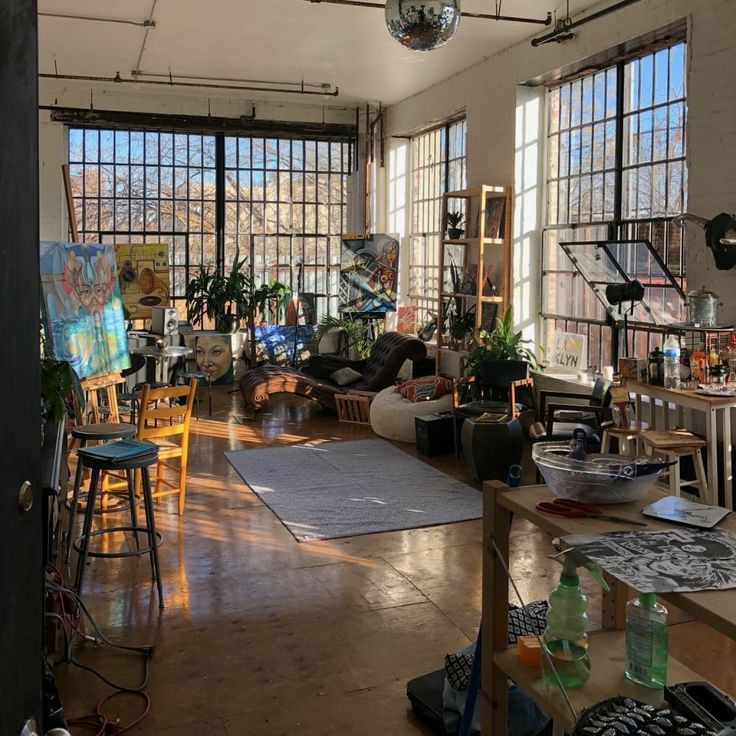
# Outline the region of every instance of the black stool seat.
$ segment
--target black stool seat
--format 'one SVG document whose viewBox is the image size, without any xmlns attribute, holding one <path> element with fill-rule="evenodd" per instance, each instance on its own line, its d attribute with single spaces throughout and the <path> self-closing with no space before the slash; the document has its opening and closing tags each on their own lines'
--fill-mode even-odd
<svg viewBox="0 0 736 736">
<path fill-rule="evenodd" d="M 136 427 L 129 423 L 93 423 L 77 426 L 72 429 L 72 433 L 73 437 L 87 441 L 102 440 L 107 441 L 117 439 L 124 439 L 133 438 L 136 433 Z"/>
<path fill-rule="evenodd" d="M 149 466 L 156 463 L 158 459 L 158 446 L 151 444 L 151 451 L 139 456 L 115 461 L 103 458 L 91 457 L 79 454 L 79 464 L 91 469 L 92 473 L 82 535 L 71 545 L 78 554 L 78 560 L 75 581 L 76 593 L 81 596 L 84 573 L 88 557 L 119 558 L 148 554 L 150 559 L 152 575 L 156 582 L 160 608 L 164 608 L 162 585 L 158 556 L 158 547 L 163 540 L 162 535 L 156 531 L 149 471 Z M 92 526 L 94 515 L 95 500 L 98 490 L 100 475 L 102 471 L 124 471 L 127 478 L 131 521 L 130 526 L 121 526 L 93 531 Z M 90 540 L 94 537 L 123 532 L 133 532 L 137 549 L 123 552 L 97 552 L 89 550 Z M 139 525 L 136 516 L 135 489 L 135 470 L 140 472 L 146 517 L 146 526 Z M 138 536 L 139 532 L 147 535 L 148 545 L 142 548 L 139 543 Z"/>
</svg>

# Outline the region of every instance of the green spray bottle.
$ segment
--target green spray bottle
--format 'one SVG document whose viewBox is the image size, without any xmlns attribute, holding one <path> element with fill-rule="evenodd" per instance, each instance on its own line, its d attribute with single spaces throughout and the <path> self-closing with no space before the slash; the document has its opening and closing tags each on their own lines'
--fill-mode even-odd
<svg viewBox="0 0 736 736">
<path fill-rule="evenodd" d="M 563 568 L 559 583 L 549 596 L 549 604 L 546 627 L 542 637 L 545 654 L 541 660 L 546 681 L 557 687 L 572 688 L 582 687 L 590 676 L 590 662 L 588 656 L 589 637 L 587 632 L 588 628 L 588 599 L 581 591 L 578 573 L 578 567 L 584 567 L 590 571 L 596 581 L 607 592 L 609 589 L 598 566 L 588 561 L 572 549 L 563 551 Z"/>
</svg>

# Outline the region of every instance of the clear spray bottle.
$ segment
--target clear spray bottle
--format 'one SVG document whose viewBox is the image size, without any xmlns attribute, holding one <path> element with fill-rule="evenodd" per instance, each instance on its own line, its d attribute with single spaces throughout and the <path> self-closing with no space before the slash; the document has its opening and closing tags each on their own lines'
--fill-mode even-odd
<svg viewBox="0 0 736 736">
<path fill-rule="evenodd" d="M 546 627 L 542 639 L 546 655 L 542 659 L 544 676 L 547 682 L 557 687 L 572 688 L 582 687 L 590 676 L 590 662 L 588 656 L 589 637 L 587 632 L 588 628 L 588 599 L 581 591 L 577 567 L 584 567 L 589 570 L 598 584 L 605 590 L 609 589 L 598 566 L 586 560 L 572 549 L 568 549 L 563 553 L 564 559 L 555 558 L 562 563 L 563 567 L 558 586 L 550 593 Z"/>
</svg>

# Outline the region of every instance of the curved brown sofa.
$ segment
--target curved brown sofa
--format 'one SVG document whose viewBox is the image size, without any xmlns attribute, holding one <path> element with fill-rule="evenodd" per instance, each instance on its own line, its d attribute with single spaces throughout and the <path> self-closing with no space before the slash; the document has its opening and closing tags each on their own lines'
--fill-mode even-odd
<svg viewBox="0 0 736 736">
<path fill-rule="evenodd" d="M 379 337 L 373 345 L 368 359 L 355 361 L 331 355 L 312 355 L 301 371 L 281 366 L 265 365 L 250 370 L 241 378 L 240 387 L 247 409 L 258 412 L 268 401 L 270 396 L 277 393 L 293 393 L 316 401 L 326 408 L 335 409 L 334 396 L 352 390 L 379 391 L 393 384 L 400 369 L 406 359 L 414 361 L 423 359 L 427 353 L 425 344 L 416 338 L 396 332 L 388 332 Z M 328 376 L 341 367 L 350 367 L 362 374 L 361 378 L 353 384 L 341 387 L 331 381 Z"/>
</svg>

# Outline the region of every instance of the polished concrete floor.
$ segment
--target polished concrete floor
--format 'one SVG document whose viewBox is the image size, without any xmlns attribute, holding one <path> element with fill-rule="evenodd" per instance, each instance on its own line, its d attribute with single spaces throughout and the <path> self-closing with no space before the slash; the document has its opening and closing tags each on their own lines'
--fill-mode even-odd
<svg viewBox="0 0 736 736">
<path fill-rule="evenodd" d="M 308 735 L 429 734 L 412 715 L 404 692 L 407 679 L 443 666 L 443 657 L 474 640 L 480 616 L 480 521 L 320 542 L 298 543 L 269 509 L 250 491 L 224 458 L 224 451 L 297 443 L 355 439 L 373 436 L 369 428 L 340 423 L 314 405 L 295 397 L 276 398 L 255 420 L 244 417 L 239 395 L 215 389 L 213 417 L 193 421 L 186 514 L 177 516 L 173 497 L 157 505 L 156 521 L 165 538 L 161 553 L 166 608 L 160 612 L 147 558 L 91 561 L 86 575 L 84 599 L 106 635 L 123 644 L 155 644 L 147 692 L 151 700 L 150 714 L 131 733 L 153 736 L 228 734 L 232 736 L 298 734 Z M 684 623 L 672 628 L 673 649 L 686 664 L 706 666 L 705 673 L 722 687 L 736 693 L 736 646 L 695 623 Z M 510 568 L 525 600 L 545 597 L 557 576 L 556 564 L 545 557 L 551 550 L 549 538 L 524 522 L 514 522 Z M 80 668 L 62 663 L 55 670 L 67 716 L 87 715 L 111 689 Z M 142 676 L 139 657 L 89 644 L 78 650 L 78 659 L 101 670 L 110 679 L 130 686 Z M 126 695 L 106 710 L 110 719 L 130 720 L 140 702 Z M 467 481 L 466 469 L 451 456 L 444 456 L 431 463 Z M 593 624 L 600 615 L 599 597 L 589 584 Z M 112 549 L 127 544 L 114 538 L 105 543 Z"/>
</svg>

